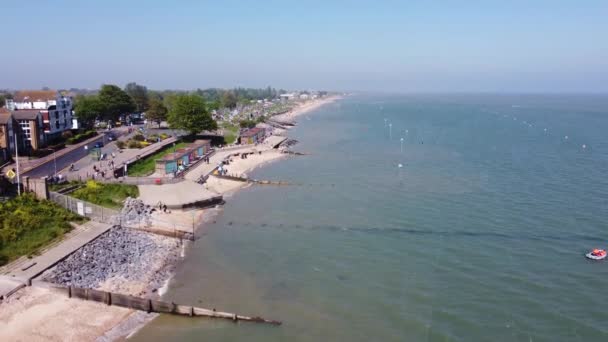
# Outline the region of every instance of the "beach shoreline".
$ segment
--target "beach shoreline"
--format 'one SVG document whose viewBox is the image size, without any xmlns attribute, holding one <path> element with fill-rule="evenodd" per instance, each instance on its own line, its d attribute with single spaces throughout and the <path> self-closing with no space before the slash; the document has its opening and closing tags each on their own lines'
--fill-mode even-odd
<svg viewBox="0 0 608 342">
<path fill-rule="evenodd" d="M 129 309 L 107 306 L 102 304 L 59 297 L 50 293 L 49 289 L 38 288 L 34 289 L 25 289 L 16 294 L 13 299 L 2 304 L 4 312 L 0 317 L 0 326 L 14 322 L 21 317 L 30 317 L 31 323 L 26 328 L 30 330 L 14 329 L 6 330 L 0 334 L 10 340 L 36 336 L 49 340 L 63 340 L 66 335 L 90 340 L 109 341 L 128 338 L 154 319 L 158 314 L 150 314 Z M 136 235 L 130 239 L 143 239 L 147 241 L 151 250 L 162 249 L 162 253 L 158 252 L 135 254 L 129 256 L 131 265 L 142 265 L 147 267 L 128 268 L 121 273 L 112 271 L 90 281 L 89 287 L 155 299 L 160 298 L 170 286 L 176 268 L 188 254 L 191 245 L 190 241 L 174 245 L 175 239 L 171 237 L 154 236 L 146 232 L 128 233 L 130 229 L 119 229 L 125 232 L 114 231 L 114 234 Z M 290 157 L 289 155 L 265 146 L 257 146 L 258 152 L 249 155 L 246 159 L 233 158 L 230 167 L 231 174 L 244 177 L 253 170 Z M 205 227 L 214 222 L 223 212 L 221 207 L 214 208 L 182 210 L 168 215 L 174 215 L 174 219 L 185 221 L 192 220 L 192 229 L 195 236 L 204 236 Z M 339 95 L 305 102 L 288 112 L 272 117 L 279 122 L 295 122 L 298 117 L 340 99 Z M 252 184 L 210 176 L 205 186 L 227 198 Z M 83 322 L 66 331 L 64 321 L 76 322 L 91 312 L 98 312 L 100 317 L 94 325 Z M 87 263 L 76 259 L 81 258 L 85 252 L 70 257 L 70 262 Z M 59 265 L 47 270 L 46 275 L 55 273 Z M 137 277 L 126 276 L 130 272 L 137 273 Z"/>
</svg>

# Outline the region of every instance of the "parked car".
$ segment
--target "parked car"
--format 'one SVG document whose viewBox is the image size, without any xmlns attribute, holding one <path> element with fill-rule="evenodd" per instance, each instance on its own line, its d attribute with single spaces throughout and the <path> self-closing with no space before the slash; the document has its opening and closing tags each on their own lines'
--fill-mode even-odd
<svg viewBox="0 0 608 342">
<path fill-rule="evenodd" d="M 99 141 L 100 142 L 96 142 L 94 145 L 94 148 L 102 148 L 104 146 L 103 142 Z"/>
<path fill-rule="evenodd" d="M 116 140 L 116 136 L 113 133 L 109 132 L 111 133 L 107 133 L 106 136 L 109 141 L 114 141 Z"/>
</svg>

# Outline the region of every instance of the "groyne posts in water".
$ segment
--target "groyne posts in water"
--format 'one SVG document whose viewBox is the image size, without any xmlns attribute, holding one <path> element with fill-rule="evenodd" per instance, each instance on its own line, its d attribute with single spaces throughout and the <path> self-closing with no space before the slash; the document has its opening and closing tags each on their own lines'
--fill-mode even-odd
<svg viewBox="0 0 608 342">
<path fill-rule="evenodd" d="M 244 177 L 235 176 L 227 175 L 216 175 L 214 176 L 221 179 L 225 179 L 235 181 L 244 182 L 263 185 L 279 185 L 283 186 L 288 185 L 292 185 L 291 183 L 284 181 L 279 181 L 261 180 L 251 179 Z"/>
<path fill-rule="evenodd" d="M 81 288 L 70 286 L 66 288 L 54 286 L 59 290 L 66 291 L 69 298 L 77 298 L 85 300 L 92 301 L 148 312 L 164 313 L 194 317 L 202 317 L 228 319 L 234 321 L 244 321 L 277 325 L 281 325 L 282 321 L 270 320 L 255 316 L 254 317 L 219 311 L 215 309 L 208 309 L 166 302 L 150 299 L 141 298 L 132 296 L 91 289 Z"/>
</svg>

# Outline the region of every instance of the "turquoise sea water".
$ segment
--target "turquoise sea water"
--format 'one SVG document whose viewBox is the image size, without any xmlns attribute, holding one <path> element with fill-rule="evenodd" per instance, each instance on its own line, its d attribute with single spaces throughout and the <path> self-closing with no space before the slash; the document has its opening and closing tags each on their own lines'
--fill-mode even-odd
<svg viewBox="0 0 608 342">
<path fill-rule="evenodd" d="M 291 181 L 302 185 L 283 187 L 250 187 L 230 198 L 215 223 L 204 229 L 172 281 L 165 299 L 282 320 L 281 327 L 160 316 L 131 339 L 135 340 L 290 341 L 608 341 L 608 262 L 589 262 L 582 255 L 593 247 L 608 248 L 608 96 L 543 96 L 539 95 L 384 96 L 355 95 L 301 117 L 298 126 L 288 134 L 301 142 L 295 149 L 312 155 L 274 163 L 251 173 L 255 178 Z"/>
</svg>

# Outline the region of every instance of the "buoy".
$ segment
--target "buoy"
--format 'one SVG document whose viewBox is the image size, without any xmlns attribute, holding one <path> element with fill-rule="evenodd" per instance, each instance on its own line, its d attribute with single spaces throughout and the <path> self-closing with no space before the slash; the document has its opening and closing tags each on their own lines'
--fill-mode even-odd
<svg viewBox="0 0 608 342">
<path fill-rule="evenodd" d="M 587 144 L 583 144 L 582 147 L 584 149 L 586 149 L 587 146 L 585 145 Z"/>
</svg>

